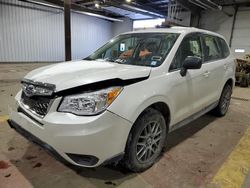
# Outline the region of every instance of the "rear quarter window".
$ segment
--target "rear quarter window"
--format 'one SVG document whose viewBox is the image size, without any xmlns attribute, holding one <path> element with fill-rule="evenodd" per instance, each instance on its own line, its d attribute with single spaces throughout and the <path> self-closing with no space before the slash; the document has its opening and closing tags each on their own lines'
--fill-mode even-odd
<svg viewBox="0 0 250 188">
<path fill-rule="evenodd" d="M 209 35 L 205 35 L 203 36 L 204 40 L 204 56 L 205 62 L 221 59 L 223 55 L 222 52 L 221 48 L 220 47 L 219 41 L 218 41 L 216 36 Z"/>
<path fill-rule="evenodd" d="M 220 43 L 221 49 L 223 54 L 223 58 L 225 58 L 229 56 L 230 55 L 230 51 L 228 46 L 224 39 L 220 38 L 218 38 L 218 39 Z"/>
</svg>

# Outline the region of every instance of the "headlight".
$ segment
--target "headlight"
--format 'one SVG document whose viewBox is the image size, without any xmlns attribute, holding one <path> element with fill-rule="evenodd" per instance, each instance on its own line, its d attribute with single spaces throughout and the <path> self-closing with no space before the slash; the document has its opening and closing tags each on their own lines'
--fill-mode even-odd
<svg viewBox="0 0 250 188">
<path fill-rule="evenodd" d="M 110 88 L 109 88 L 97 91 L 80 94 L 68 96 L 64 97 L 64 98 L 61 104 L 58 109 L 59 112 L 67 112 L 72 113 L 78 115 L 95 115 L 102 112 L 103 111 L 112 103 L 122 90 L 122 87 L 112 87 Z"/>
</svg>

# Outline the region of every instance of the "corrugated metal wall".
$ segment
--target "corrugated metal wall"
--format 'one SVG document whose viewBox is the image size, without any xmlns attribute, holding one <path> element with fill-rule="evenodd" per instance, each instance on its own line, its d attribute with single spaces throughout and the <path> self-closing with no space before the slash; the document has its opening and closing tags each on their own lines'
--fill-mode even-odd
<svg viewBox="0 0 250 188">
<path fill-rule="evenodd" d="M 45 61 L 64 61 L 64 32 L 63 11 L 42 6 L 22 2 L 15 0 L 0 0 L 0 62 Z M 79 59 L 85 57 L 95 49 L 103 44 L 113 36 L 112 29 L 112 23 L 104 20 L 76 13 L 72 13 L 72 59 Z"/>
<path fill-rule="evenodd" d="M 201 28 L 216 32 L 224 36 L 227 40 L 229 43 L 231 31 L 233 19 L 233 16 L 230 17 L 221 11 L 204 11 L 201 16 L 200 25 Z M 228 13 L 233 15 L 234 13 L 234 8 L 232 7 L 224 7 L 223 10 Z"/>
<path fill-rule="evenodd" d="M 240 8 L 237 14 L 236 18 L 235 25 L 232 42 L 232 48 L 233 52 L 235 49 L 244 49 L 245 51 L 245 53 L 250 53 L 250 8 L 248 7 L 244 7 L 246 8 Z M 242 54 L 240 53 L 236 53 L 236 56 L 241 57 L 242 57 Z"/>
<path fill-rule="evenodd" d="M 250 53 L 250 8 L 248 7 L 239 7 L 235 22 L 234 32 L 233 32 L 231 49 L 233 53 L 236 57 L 243 57 L 244 54 L 249 53 Z M 229 42 L 231 34 L 231 32 L 233 21 L 233 16 L 230 17 L 221 11 L 207 11 L 202 13 L 200 27 L 209 30 L 222 34 L 227 40 Z M 223 9 L 224 11 L 233 15 L 234 13 L 234 8 L 232 7 L 224 7 Z M 244 49 L 246 53 L 235 53 L 235 49 Z"/>
<path fill-rule="evenodd" d="M 112 29 L 113 31 L 113 35 L 115 36 L 128 31 L 132 31 L 133 27 L 133 21 L 131 19 L 127 18 L 121 18 L 120 19 L 124 21 L 122 22 L 114 22 L 113 25 Z"/>
<path fill-rule="evenodd" d="M 72 37 L 72 57 L 73 59 L 77 59 L 84 58 L 113 37 L 112 24 L 112 22 L 107 21 L 84 15 L 76 13 L 72 13 L 71 33 Z"/>
</svg>

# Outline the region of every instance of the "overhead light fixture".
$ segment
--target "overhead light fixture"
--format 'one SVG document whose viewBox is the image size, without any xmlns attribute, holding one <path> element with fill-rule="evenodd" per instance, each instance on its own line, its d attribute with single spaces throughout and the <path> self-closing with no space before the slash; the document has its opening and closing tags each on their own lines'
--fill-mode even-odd
<svg viewBox="0 0 250 188">
<path fill-rule="evenodd" d="M 245 49 L 235 49 L 235 52 L 238 53 L 245 53 Z"/>
<path fill-rule="evenodd" d="M 95 3 L 95 7 L 97 8 L 101 8 L 100 7 L 99 3 Z"/>
<path fill-rule="evenodd" d="M 126 0 L 127 3 L 131 3 L 132 0 Z"/>
<path fill-rule="evenodd" d="M 76 11 L 72 10 L 73 12 L 86 15 L 95 17 L 104 19 L 117 22 L 123 22 L 123 20 L 109 17 L 97 14 L 86 12 L 80 11 Z"/>
</svg>

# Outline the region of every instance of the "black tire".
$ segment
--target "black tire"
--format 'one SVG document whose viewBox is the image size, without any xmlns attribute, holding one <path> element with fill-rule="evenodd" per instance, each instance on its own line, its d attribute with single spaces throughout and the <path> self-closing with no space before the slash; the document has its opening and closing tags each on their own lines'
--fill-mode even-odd
<svg viewBox="0 0 250 188">
<path fill-rule="evenodd" d="M 223 89 L 218 105 L 213 109 L 212 114 L 219 117 L 225 116 L 226 112 L 227 113 L 229 106 L 231 98 L 232 90 L 232 88 L 228 83 Z"/>
<path fill-rule="evenodd" d="M 159 157 L 163 148 L 165 141 L 167 133 L 166 123 L 164 118 L 162 114 L 158 111 L 152 108 L 148 108 L 138 118 L 133 126 L 128 138 L 123 163 L 125 167 L 134 172 L 140 172 L 145 170 L 151 167 L 156 161 Z"/>
</svg>

